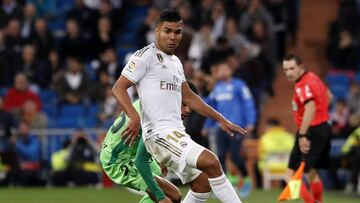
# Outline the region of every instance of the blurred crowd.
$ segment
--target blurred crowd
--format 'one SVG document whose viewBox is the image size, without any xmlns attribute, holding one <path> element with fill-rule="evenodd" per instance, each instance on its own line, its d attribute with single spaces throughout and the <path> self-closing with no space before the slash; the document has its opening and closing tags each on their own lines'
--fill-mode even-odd
<svg viewBox="0 0 360 203">
<path fill-rule="evenodd" d="M 31 133 L 31 129 L 58 128 L 107 128 L 121 110 L 111 92 L 112 86 L 119 76 L 126 61 L 130 54 L 155 40 L 153 31 L 162 9 L 175 6 L 180 12 L 184 22 L 183 38 L 176 54 L 182 61 L 186 78 L 194 83 L 201 97 L 224 115 L 247 129 L 251 140 L 266 139 L 267 141 L 258 140 L 255 156 L 240 146 L 252 143 L 238 140 L 239 146 L 227 146 L 217 133 L 217 125 L 193 112 L 184 122 L 189 133 L 195 141 L 216 151 L 221 159 L 222 165 L 232 174 L 239 173 L 243 176 L 259 176 L 247 161 L 248 157 L 259 160 L 259 169 L 266 167 L 266 154 L 278 150 L 275 146 L 285 143 L 284 151 L 289 151 L 291 137 L 276 119 L 269 119 L 266 134 L 276 136 L 260 136 L 258 130 L 259 116 L 266 98 L 275 94 L 273 86 L 276 70 L 287 48 L 296 45 L 300 0 L 200 0 L 73 0 L 1 0 L 0 13 L 0 179 L 1 185 L 40 185 L 49 182 L 54 185 L 76 185 L 93 184 L 99 181 L 97 164 L 98 150 L 93 141 L 81 129 L 70 135 L 69 139 L 59 143 L 50 153 L 46 161 L 42 155 L 44 149 L 42 139 Z M 331 27 L 329 33 L 330 37 L 328 49 L 329 60 L 335 68 L 354 72 L 359 71 L 359 60 L 357 56 L 359 45 L 359 0 L 339 0 L 339 18 Z M 331 117 L 334 124 L 333 133 L 346 139 L 359 124 L 360 90 L 358 83 L 353 82 L 346 98 L 337 100 Z M 243 170 L 235 171 L 232 163 L 243 165 Z M 227 101 L 231 92 L 236 92 L 236 96 Z M 44 167 L 51 172 L 44 176 Z M 237 82 L 228 84 L 228 80 Z M 253 166 L 257 161 L 249 163 Z"/>
</svg>

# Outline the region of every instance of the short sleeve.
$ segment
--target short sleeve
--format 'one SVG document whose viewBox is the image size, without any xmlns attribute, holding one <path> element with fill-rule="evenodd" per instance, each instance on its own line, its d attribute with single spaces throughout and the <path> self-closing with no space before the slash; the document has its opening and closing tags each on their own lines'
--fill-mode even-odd
<svg viewBox="0 0 360 203">
<path fill-rule="evenodd" d="M 124 76 L 135 84 L 142 78 L 143 78 L 146 73 L 147 73 L 148 69 L 144 58 L 142 58 L 132 55 L 125 66 L 122 71 L 122 75 L 124 75 Z"/>
<path fill-rule="evenodd" d="M 296 90 L 296 95 L 298 98 L 301 104 L 304 104 L 309 101 L 313 99 L 314 97 L 314 93 L 313 93 L 311 88 L 309 84 L 306 84 L 296 87 L 295 92 Z"/>
</svg>

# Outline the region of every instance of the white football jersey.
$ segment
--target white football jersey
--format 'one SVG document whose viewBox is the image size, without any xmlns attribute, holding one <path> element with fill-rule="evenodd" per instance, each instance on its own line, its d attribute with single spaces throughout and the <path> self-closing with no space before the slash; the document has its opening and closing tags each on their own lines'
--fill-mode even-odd
<svg viewBox="0 0 360 203">
<path fill-rule="evenodd" d="M 182 100 L 181 87 L 182 83 L 186 81 L 182 65 L 177 56 L 173 55 L 168 55 L 158 49 L 154 43 L 153 43 L 135 52 L 128 61 L 122 72 L 123 75 L 135 84 L 139 97 L 141 105 L 141 122 L 143 133 L 145 139 L 163 130 L 171 128 L 175 130 L 184 131 L 185 129 L 181 117 L 181 104 Z"/>
</svg>

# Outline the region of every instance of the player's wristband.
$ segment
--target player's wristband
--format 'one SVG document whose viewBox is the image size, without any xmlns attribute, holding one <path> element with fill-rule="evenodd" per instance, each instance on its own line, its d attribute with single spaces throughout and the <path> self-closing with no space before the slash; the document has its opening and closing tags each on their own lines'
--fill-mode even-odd
<svg viewBox="0 0 360 203">
<path fill-rule="evenodd" d="M 297 135 L 298 138 L 307 138 L 307 134 L 305 133 L 306 134 L 302 134 L 298 132 Z"/>
</svg>

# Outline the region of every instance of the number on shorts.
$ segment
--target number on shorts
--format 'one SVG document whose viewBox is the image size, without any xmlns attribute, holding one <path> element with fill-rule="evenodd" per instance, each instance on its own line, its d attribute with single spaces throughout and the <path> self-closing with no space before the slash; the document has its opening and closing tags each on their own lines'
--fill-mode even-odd
<svg viewBox="0 0 360 203">
<path fill-rule="evenodd" d="M 185 135 L 177 131 L 173 131 L 173 133 L 175 136 L 172 135 L 172 134 L 168 134 L 167 137 L 168 140 L 172 139 L 173 141 L 178 142 L 179 142 L 179 139 L 185 136 Z"/>
</svg>

